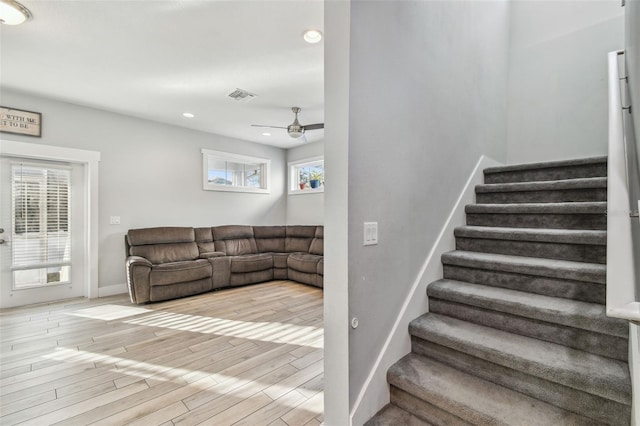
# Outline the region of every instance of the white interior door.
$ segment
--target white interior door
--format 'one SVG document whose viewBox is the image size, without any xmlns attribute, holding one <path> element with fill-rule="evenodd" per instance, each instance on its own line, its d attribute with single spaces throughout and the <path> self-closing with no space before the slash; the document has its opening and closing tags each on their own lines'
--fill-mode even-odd
<svg viewBox="0 0 640 426">
<path fill-rule="evenodd" d="M 85 181 L 84 164 L 53 162 L 2 156 L 0 160 L 0 230 L 2 228 L 0 250 L 0 304 L 2 308 L 64 299 L 81 296 L 85 293 L 84 277 L 86 260 L 83 244 L 87 231 L 87 225 L 84 212 L 85 200 Z"/>
</svg>

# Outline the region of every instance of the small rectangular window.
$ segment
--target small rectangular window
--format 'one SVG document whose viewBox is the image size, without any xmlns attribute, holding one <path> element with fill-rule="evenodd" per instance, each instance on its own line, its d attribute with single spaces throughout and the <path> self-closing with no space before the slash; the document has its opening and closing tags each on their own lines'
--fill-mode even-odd
<svg viewBox="0 0 640 426">
<path fill-rule="evenodd" d="M 270 160 L 261 158 L 240 155 L 217 151 L 202 149 L 203 163 L 203 189 L 207 190 L 226 191 L 261 193 L 269 193 L 269 180 Z"/>
<path fill-rule="evenodd" d="M 298 194 L 324 192 L 324 157 L 321 156 L 287 163 L 289 167 L 289 194 Z"/>
</svg>

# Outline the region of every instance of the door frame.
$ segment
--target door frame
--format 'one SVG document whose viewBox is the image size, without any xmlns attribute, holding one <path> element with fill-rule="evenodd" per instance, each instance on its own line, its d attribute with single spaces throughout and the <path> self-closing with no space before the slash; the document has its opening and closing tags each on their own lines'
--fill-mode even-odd
<svg viewBox="0 0 640 426">
<path fill-rule="evenodd" d="M 83 290 L 83 296 L 90 299 L 98 297 L 98 255 L 99 251 L 98 232 L 99 228 L 98 209 L 98 176 L 100 156 L 100 152 L 63 147 L 46 145 L 38 143 L 26 143 L 0 139 L 0 155 L 30 159 L 65 162 L 82 164 L 84 166 L 85 192 L 83 211 L 85 222 L 87 228 L 83 240 L 82 248 L 86 262 L 83 274 L 84 285 Z"/>
</svg>

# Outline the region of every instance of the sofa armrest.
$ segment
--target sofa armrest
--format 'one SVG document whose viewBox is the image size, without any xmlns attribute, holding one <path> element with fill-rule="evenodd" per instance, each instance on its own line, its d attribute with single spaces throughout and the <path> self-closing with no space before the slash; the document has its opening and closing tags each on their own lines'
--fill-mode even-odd
<svg viewBox="0 0 640 426">
<path fill-rule="evenodd" d="M 223 252 L 203 252 L 205 253 L 200 253 L 199 258 L 202 259 L 206 259 L 225 256 L 227 255 Z"/>
<path fill-rule="evenodd" d="M 149 260 L 139 256 L 129 256 L 126 261 L 127 284 L 130 296 L 131 302 L 135 304 L 140 304 L 150 301 L 150 275 L 152 264 Z"/>
</svg>

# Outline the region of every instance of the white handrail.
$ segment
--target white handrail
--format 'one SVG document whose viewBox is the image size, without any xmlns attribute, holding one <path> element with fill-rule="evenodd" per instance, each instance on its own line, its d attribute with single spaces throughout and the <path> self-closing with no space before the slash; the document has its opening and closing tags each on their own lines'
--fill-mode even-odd
<svg viewBox="0 0 640 426">
<path fill-rule="evenodd" d="M 640 302 L 635 301 L 635 271 L 633 253 L 629 189 L 623 117 L 623 107 L 621 99 L 620 76 L 618 62 L 618 56 L 623 55 L 625 51 L 616 51 L 608 53 L 609 78 L 609 131 L 608 164 L 607 205 L 607 293 L 606 308 L 608 316 L 625 319 L 631 321 L 640 322 Z"/>
</svg>

